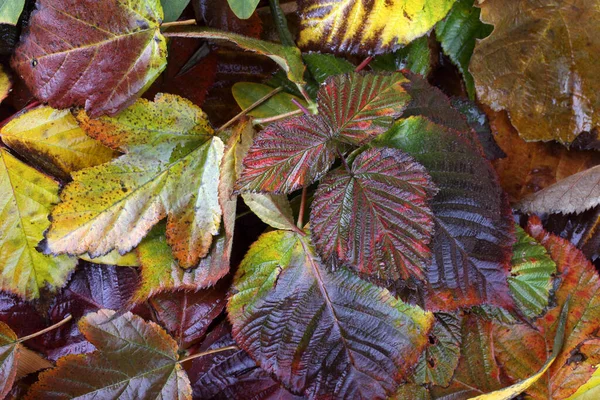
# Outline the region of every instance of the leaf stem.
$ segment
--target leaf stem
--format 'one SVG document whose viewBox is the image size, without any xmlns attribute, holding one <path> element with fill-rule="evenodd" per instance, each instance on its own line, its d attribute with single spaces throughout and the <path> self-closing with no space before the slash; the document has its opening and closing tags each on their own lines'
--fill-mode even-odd
<svg viewBox="0 0 600 400">
<path fill-rule="evenodd" d="M 254 119 L 253 123 L 256 124 L 260 124 L 264 125 L 265 123 L 269 123 L 275 121 L 298 115 L 303 114 L 302 110 L 299 109 L 294 111 L 278 115 L 271 117 L 259 119 Z"/>
<path fill-rule="evenodd" d="M 295 99 L 290 100 L 301 110 L 302 110 L 305 115 L 311 115 L 310 111 L 306 108 L 299 102 Z"/>
<path fill-rule="evenodd" d="M 351 175 L 352 173 L 350 168 L 346 160 L 343 155 L 339 149 L 336 149 L 338 157 L 340 158 L 343 165 L 346 171 Z"/>
<path fill-rule="evenodd" d="M 178 361 L 179 364 L 204 356 L 208 355 L 225 351 L 234 350 L 239 350 L 239 346 L 226 346 L 228 347 L 224 347 L 211 350 L 191 355 L 183 359 Z"/>
<path fill-rule="evenodd" d="M 68 314 L 64 319 L 57 323 L 44 329 L 29 335 L 23 337 L 18 339 L 18 343 L 21 343 L 28 340 L 39 336 L 52 330 L 56 329 L 70 321 L 72 319 L 72 315 Z"/>
<path fill-rule="evenodd" d="M 355 72 L 359 72 L 363 70 L 373 59 L 373 56 L 369 56 L 363 60 L 355 69 Z"/>
<path fill-rule="evenodd" d="M 216 131 L 218 132 L 222 131 L 244 116 L 249 112 L 266 101 L 270 98 L 282 91 L 283 89 L 282 87 L 278 87 L 259 99 L 248 107 L 243 110 L 222 126 Z"/>
<path fill-rule="evenodd" d="M 168 22 L 161 24 L 161 28 L 166 28 L 174 26 L 191 25 L 196 25 L 196 20 L 194 19 L 188 19 L 190 20 L 176 21 Z"/>
<path fill-rule="evenodd" d="M 297 221 L 297 227 L 301 230 L 304 224 L 304 215 L 306 203 L 308 188 L 304 187 L 302 190 L 300 207 L 299 209 L 299 213 Z"/>
<path fill-rule="evenodd" d="M 290 31 L 288 26 L 286 17 L 280 5 L 279 0 L 270 0 L 269 2 L 272 16 L 277 29 L 280 40 L 283 46 L 291 46 L 295 47 L 296 45 Z"/>
</svg>

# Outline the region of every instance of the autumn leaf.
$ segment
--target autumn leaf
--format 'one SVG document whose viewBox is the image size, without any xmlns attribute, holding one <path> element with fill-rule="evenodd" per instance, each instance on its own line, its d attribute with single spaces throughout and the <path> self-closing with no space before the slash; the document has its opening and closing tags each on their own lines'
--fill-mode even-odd
<svg viewBox="0 0 600 400">
<path fill-rule="evenodd" d="M 585 211 L 600 204 L 600 165 L 570 176 L 542 190 L 523 199 L 516 207 L 528 213 L 580 213 Z"/>
<path fill-rule="evenodd" d="M 411 117 L 399 121 L 392 129 L 377 139 L 375 145 L 379 147 L 395 147 L 408 153 L 426 168 L 439 191 L 431 202 L 434 218 L 434 236 L 432 240 L 432 260 L 427 269 L 427 284 L 424 289 L 420 284 L 420 290 L 424 290 L 423 299 L 427 309 L 446 310 L 487 303 L 510 308 L 514 304 L 509 292 L 507 278 L 512 247 L 514 240 L 512 218 L 508 202 L 500 187 L 494 170 L 472 142 L 474 138 L 466 139 L 452 130 L 448 130 L 421 117 Z"/>
<path fill-rule="evenodd" d="M 600 37 L 594 33 L 600 21 L 600 12 L 597 1 L 577 0 L 573 2 L 558 2 L 554 0 L 508 2 L 501 0 L 486 0 L 480 3 L 482 21 L 494 25 L 493 33 L 476 46 L 469 68 L 475 79 L 478 98 L 497 111 L 504 109 L 508 111 L 512 122 L 524 140 L 556 140 L 568 145 L 581 133 L 598 127 L 598 116 L 594 113 L 599 107 L 597 76 L 600 71 L 595 60 L 600 48 Z"/>
<path fill-rule="evenodd" d="M 310 218 L 315 246 L 326 264 L 337 265 L 341 264 L 367 275 L 390 281 L 412 277 L 420 280 L 424 278 L 427 265 L 431 256 L 429 244 L 433 230 L 432 213 L 428 203 L 437 191 L 424 167 L 402 151 L 384 148 L 367 150 L 356 157 L 349 169 L 339 168 L 328 174 L 321 182 L 315 195 Z"/>
<path fill-rule="evenodd" d="M 486 113 L 489 117 L 495 140 L 508 157 L 499 160 L 495 160 L 493 164 L 499 176 L 502 186 L 509 195 L 511 202 L 517 202 L 529 195 L 545 188 L 572 175 L 600 164 L 600 155 L 592 151 L 575 151 L 569 150 L 556 143 L 525 142 L 512 125 L 506 112 L 494 112 L 486 109 Z"/>
<path fill-rule="evenodd" d="M 559 316 L 563 307 L 568 307 L 564 346 L 548 373 L 526 392 L 534 399 L 565 398 L 572 394 L 591 376 L 600 360 L 599 344 L 600 339 L 597 335 L 597 325 L 600 296 L 600 280 L 594 267 L 582 254 L 567 241 L 545 232 L 538 217 L 531 217 L 528 227 L 528 233 L 545 247 L 557 265 L 560 283 L 555 293 L 555 305 L 543 316 L 535 321 L 532 327 L 525 325 L 507 325 L 496 324 L 494 328 L 494 340 L 498 361 L 507 375 L 515 381 L 526 379 L 539 370 L 551 351 L 558 324 Z"/>
<path fill-rule="evenodd" d="M 116 117 L 105 117 L 95 120 L 82 113 L 78 115 L 79 121 L 88 134 L 110 147 L 126 154 L 109 163 L 73 173 L 73 181 L 61 193 L 62 202 L 52 211 L 52 225 L 47 235 L 47 251 L 53 253 L 88 254 L 92 257 L 103 255 L 116 248 L 123 254 L 133 249 L 154 224 L 167 215 L 167 237 L 175 256 L 183 267 L 194 267 L 208 253 L 214 235 L 218 234 L 221 216 L 217 193 L 219 166 L 223 152 L 223 145 L 220 139 L 214 136 L 203 112 L 191 103 L 179 97 L 165 94 L 156 96 L 155 103 L 142 99 Z"/>
<path fill-rule="evenodd" d="M 97 350 L 90 354 L 69 355 L 60 359 L 56 367 L 40 374 L 39 381 L 33 385 L 27 395 L 26 399 L 96 396 L 103 398 L 140 398 L 191 399 L 191 389 L 188 377 L 178 362 L 177 343 L 159 326 L 152 322 L 148 322 L 128 312 L 111 320 L 116 312 L 104 309 L 90 314 L 80 320 L 79 329 Z"/>
<path fill-rule="evenodd" d="M 286 385 L 296 391 L 303 391 L 311 398 L 385 398 L 395 390 L 399 381 L 404 378 L 425 345 L 426 335 L 432 324 L 432 315 L 398 301 L 388 292 L 362 280 L 342 269 L 332 273 L 322 264 L 306 237 L 293 232 L 275 231 L 263 235 L 255 242 L 242 262 L 235 278 L 233 295 L 229 300 L 227 308 L 236 341 L 267 371 L 274 374 Z M 364 329 L 365 326 L 377 326 L 374 330 Z"/>
<path fill-rule="evenodd" d="M 301 29 L 298 42 L 301 48 L 330 52 L 366 55 L 379 54 L 395 50 L 425 34 L 448 13 L 455 0 L 394 0 L 390 1 L 378 0 L 371 1 L 361 0 L 340 0 L 336 1 L 312 0 L 303 0 L 298 4 L 301 21 Z"/>
<path fill-rule="evenodd" d="M 41 106 L 22 113 L 2 127 L 0 136 L 5 144 L 35 165 L 39 166 L 55 176 L 62 179 L 68 180 L 71 173 L 81 169 L 99 165 L 109 161 L 116 157 L 118 153 L 106 147 L 99 142 L 87 136 L 69 110 L 56 110 L 47 106 Z"/>
<path fill-rule="evenodd" d="M 581 214 L 550 214 L 542 218 L 545 229 L 558 236 L 569 241 L 578 248 L 591 260 L 596 260 L 600 255 L 600 229 L 597 228 L 600 226 L 600 207 L 596 207 Z"/>
<path fill-rule="evenodd" d="M 159 0 L 134 0 L 130 1 L 108 0 L 101 3 L 91 0 L 73 2 L 65 0 L 39 0 L 37 4 L 37 10 L 31 17 L 28 33 L 15 52 L 12 64 L 38 99 L 57 109 L 83 105 L 93 118 L 103 114 L 114 115 L 132 103 L 156 78 L 166 66 L 166 42 L 160 31 L 159 26 L 164 16 Z"/>
<path fill-rule="evenodd" d="M 53 291 L 63 286 L 76 265 L 76 259 L 65 256 L 52 257 L 41 254 L 36 248 L 38 244 L 43 238 L 44 231 L 49 227 L 48 215 L 53 205 L 57 203 L 59 186 L 57 182 L 17 159 L 4 148 L 0 148 L 0 208 L 2 212 L 0 216 L 2 236 L 0 238 L 0 288 L 18 295 L 26 299 L 38 298 L 42 289 L 47 288 Z"/>
</svg>

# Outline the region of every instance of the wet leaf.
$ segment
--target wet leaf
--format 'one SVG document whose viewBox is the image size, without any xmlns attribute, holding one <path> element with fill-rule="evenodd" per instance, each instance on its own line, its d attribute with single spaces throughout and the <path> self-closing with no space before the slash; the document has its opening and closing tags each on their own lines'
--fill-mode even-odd
<svg viewBox="0 0 600 400">
<path fill-rule="evenodd" d="M 156 78 L 166 66 L 166 42 L 159 29 L 163 14 L 159 0 L 134 0 L 130 1 L 110 0 L 101 3 L 91 0 L 73 2 L 65 0 L 39 0 L 30 21 L 29 32 L 16 50 L 12 65 L 22 77 L 38 99 L 58 109 L 84 105 L 89 114 L 94 117 L 104 114 L 114 115 L 132 103 Z"/>
<path fill-rule="evenodd" d="M 66 256 L 50 257 L 42 254 L 35 248 L 43 238 L 44 231 L 49 227 L 48 215 L 53 205 L 57 203 L 59 186 L 57 182 L 17 159 L 4 148 L 0 148 L 0 228 L 2 234 L 0 238 L 0 289 L 14 293 L 25 299 L 34 299 L 40 297 L 40 290 L 47 288 L 53 291 L 63 286 L 76 265 L 76 259 Z"/>
<path fill-rule="evenodd" d="M 578 172 L 583 171 L 596 165 L 600 164 L 600 155 L 591 151 L 575 151 L 569 150 L 556 143 L 528 143 L 519 137 L 508 116 L 505 112 L 495 112 L 486 110 L 497 143 L 507 155 L 505 159 L 495 161 L 494 166 L 499 176 L 503 187 L 509 195 L 511 202 L 517 202 L 529 195 L 547 187 Z"/>
<path fill-rule="evenodd" d="M 225 307 L 227 288 L 223 283 L 219 283 L 215 287 L 196 291 L 181 290 L 174 292 L 167 292 L 156 295 L 150 299 L 150 303 L 155 311 L 159 322 L 164 326 L 177 342 L 179 349 L 186 349 L 200 340 L 204 335 L 215 318 L 219 316 Z"/>
<path fill-rule="evenodd" d="M 71 173 L 81 169 L 99 165 L 109 161 L 116 157 L 118 153 L 106 147 L 102 143 L 87 136 L 85 132 L 80 128 L 76 120 L 69 110 L 56 110 L 47 106 L 40 106 L 17 116 L 1 129 L 0 136 L 3 142 L 32 163 L 42 168 L 57 177 L 68 180 Z"/>
<path fill-rule="evenodd" d="M 573 2 L 558 2 L 554 0 L 525 0 L 518 2 L 508 2 L 501 0 L 486 0 L 480 4 L 482 21 L 494 25 L 494 31 L 489 37 L 479 42 L 473 54 L 470 69 L 475 79 L 478 97 L 497 111 L 504 109 L 509 112 L 511 120 L 521 136 L 527 140 L 557 140 L 566 144 L 572 142 L 582 131 L 589 131 L 598 126 L 598 117 L 594 112 L 600 108 L 599 90 L 597 77 L 600 71 L 596 58 L 600 48 L 600 36 L 594 34 L 600 21 L 600 12 L 597 1 L 577 0 Z"/>
<path fill-rule="evenodd" d="M 292 102 L 292 98 L 306 107 L 305 101 L 293 95 L 283 92 L 279 92 L 251 110 L 246 114 L 258 118 L 266 118 L 297 111 L 298 107 Z M 238 105 L 243 111 L 256 102 L 270 93 L 275 89 L 269 86 L 257 83 L 247 82 L 238 82 L 232 88 L 232 93 Z"/>
<path fill-rule="evenodd" d="M 565 398 L 572 394 L 591 376 L 600 360 L 600 339 L 597 335 L 597 325 L 600 297 L 600 284 L 598 275 L 594 267 L 583 254 L 568 242 L 544 231 L 538 217 L 531 217 L 528 227 L 528 233 L 546 248 L 552 259 L 556 262 L 561 283 L 555 294 L 556 302 L 554 307 L 534 322 L 533 327 L 526 325 L 514 325 L 508 326 L 497 323 L 494 329 L 494 340 L 498 361 L 506 374 L 514 381 L 523 380 L 536 373 L 551 353 L 561 311 L 566 306 L 568 310 L 564 345 L 556 360 L 547 373 L 526 392 L 534 399 Z"/>
<path fill-rule="evenodd" d="M 560 237 L 568 240 L 583 252 L 589 259 L 596 260 L 600 255 L 600 229 L 597 228 L 600 226 L 600 207 L 596 207 L 579 215 L 571 214 L 556 214 L 548 215 L 542 218 L 545 229 L 554 234 Z"/>
<path fill-rule="evenodd" d="M 424 167 L 399 149 L 370 149 L 360 154 L 353 160 L 350 170 L 339 168 L 328 174 L 321 182 L 315 195 L 310 218 L 314 245 L 326 264 L 347 266 L 367 275 L 390 281 L 412 277 L 422 280 L 431 256 L 429 245 L 433 231 L 432 213 L 428 203 L 437 191 Z"/>
<path fill-rule="evenodd" d="M 422 354 L 415 369 L 414 378 L 415 382 L 419 384 L 431 384 L 445 387 L 449 385 L 459 361 L 462 338 L 461 333 L 461 319 L 460 315 L 447 313 L 436 313 L 434 326 L 428 337 L 429 343 L 425 350 Z"/>
<path fill-rule="evenodd" d="M 600 204 L 600 165 L 570 176 L 552 185 L 521 200 L 517 207 L 525 212 L 542 214 L 543 213 L 580 213 L 585 211 Z"/>
<path fill-rule="evenodd" d="M 407 152 L 425 167 L 439 191 L 431 203 L 435 222 L 432 248 L 433 256 L 427 271 L 427 283 L 423 300 L 427 309 L 450 310 L 471 305 L 491 304 L 509 308 L 514 304 L 509 292 L 507 278 L 514 239 L 512 218 L 507 199 L 499 185 L 497 177 L 491 165 L 470 141 L 463 138 L 453 131 L 448 130 L 421 117 L 411 117 L 400 121 L 389 131 L 377 140 L 376 146 L 395 147 Z"/>
<path fill-rule="evenodd" d="M 177 344 L 165 331 L 153 322 L 148 322 L 128 312 L 108 322 L 116 312 L 104 309 L 80 319 L 79 328 L 88 340 L 98 349 L 91 354 L 69 355 L 60 359 L 56 367 L 40 374 L 39 380 L 28 393 L 27 399 L 96 396 L 103 398 L 150 398 L 173 399 L 191 399 L 191 389 L 189 379 L 178 362 Z"/>
<path fill-rule="evenodd" d="M 220 139 L 214 136 L 203 112 L 188 101 L 176 96 L 164 94 L 156 96 L 155 103 L 142 99 L 116 117 L 105 117 L 95 120 L 80 112 L 77 117 L 87 133 L 112 148 L 127 153 L 110 163 L 82 170 L 73 174 L 73 181 L 61 193 L 62 202 L 52 211 L 52 226 L 47 235 L 47 250 L 53 253 L 88 254 L 92 257 L 101 256 L 115 249 L 123 254 L 133 249 L 154 224 L 167 215 L 167 237 L 175 255 L 183 267 L 195 267 L 208 252 L 214 236 L 219 232 L 221 213 L 217 197 L 219 166 L 223 152 L 223 145 Z"/>
<path fill-rule="evenodd" d="M 305 391 L 309 397 L 324 398 L 384 398 L 395 391 L 398 382 L 406 376 L 407 371 L 415 362 L 426 341 L 426 335 L 433 321 L 432 315 L 398 301 L 388 292 L 362 280 L 342 269 L 332 273 L 320 262 L 307 238 L 292 232 L 274 231 L 261 236 L 246 255 L 236 275 L 233 294 L 227 306 L 235 340 L 266 370 L 276 375 L 284 384 L 297 391 Z M 366 325 L 374 328 L 365 330 Z"/>
<path fill-rule="evenodd" d="M 247 19 L 251 17 L 255 10 L 260 0 L 227 0 L 228 3 L 231 9 L 239 19 Z"/>
<path fill-rule="evenodd" d="M 396 0 L 388 1 L 380 0 L 370 1 L 360 0 L 356 1 L 344 0 L 334 2 L 322 0 L 304 0 L 299 3 L 299 10 L 301 21 L 301 30 L 298 43 L 300 47 L 337 53 L 347 53 L 363 55 L 379 54 L 395 50 L 426 34 L 432 27 L 446 15 L 452 6 L 454 0 Z"/>
<path fill-rule="evenodd" d="M 287 195 L 265 194 L 246 193 L 241 195 L 245 203 L 250 209 L 256 215 L 266 224 L 276 229 L 291 230 L 296 230 L 292 210 Z"/>
<path fill-rule="evenodd" d="M 485 24 L 480 21 L 480 9 L 473 6 L 475 0 L 457 0 L 445 19 L 437 24 L 435 28 L 436 38 L 440 43 L 445 54 L 449 56 L 452 61 L 459 69 L 463 77 L 469 98 L 474 99 L 475 95 L 475 86 L 473 78 L 469 70 L 469 65 L 477 40 L 487 37 L 493 30 L 493 26 Z"/>
<path fill-rule="evenodd" d="M 431 70 L 432 56 L 429 46 L 429 36 L 424 36 L 413 41 L 403 48 L 392 53 L 384 54 L 375 57 L 368 65 L 375 71 L 395 71 L 407 69 L 416 74 L 427 76 Z"/>
<path fill-rule="evenodd" d="M 192 365 L 187 370 L 194 392 L 194 398 L 226 400 L 232 399 L 241 400 L 265 400 L 269 399 L 288 400 L 299 400 L 304 397 L 294 395 L 289 392 L 278 382 L 271 377 L 268 373 L 257 366 L 247 353 L 242 350 L 232 350 L 208 355 L 192 361 Z M 209 334 L 198 351 L 202 352 L 229 346 L 237 345 L 231 336 L 230 328 L 223 322 Z"/>
<path fill-rule="evenodd" d="M 0 23 L 3 24 L 17 25 L 17 23 L 22 12 L 25 4 L 25 0 L 2 0 L 0 3 Z M 0 390 L 0 398 L 2 398 L 2 394 Z"/>
</svg>

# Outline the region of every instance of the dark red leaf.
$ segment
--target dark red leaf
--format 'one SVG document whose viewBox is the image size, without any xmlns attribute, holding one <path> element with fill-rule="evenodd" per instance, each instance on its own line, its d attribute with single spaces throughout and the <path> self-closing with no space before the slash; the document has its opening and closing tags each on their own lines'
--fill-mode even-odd
<svg viewBox="0 0 600 400">
<path fill-rule="evenodd" d="M 432 214 L 428 202 L 437 191 L 424 167 L 399 149 L 369 149 L 355 158 L 349 171 L 339 168 L 327 175 L 321 182 L 315 195 L 310 219 L 315 246 L 326 263 L 343 264 L 366 274 L 385 280 L 407 279 L 413 277 L 422 280 L 431 255 L 429 247 L 433 228 Z"/>
</svg>

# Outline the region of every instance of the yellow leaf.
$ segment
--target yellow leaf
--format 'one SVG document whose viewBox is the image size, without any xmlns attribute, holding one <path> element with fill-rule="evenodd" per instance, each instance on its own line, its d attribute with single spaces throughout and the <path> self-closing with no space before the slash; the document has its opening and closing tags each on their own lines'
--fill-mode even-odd
<svg viewBox="0 0 600 400">
<path fill-rule="evenodd" d="M 69 110 L 56 110 L 48 106 L 42 106 L 26 112 L 15 118 L 2 128 L 0 134 L 4 143 L 34 164 L 55 175 L 62 178 L 69 178 L 70 174 L 75 171 L 107 162 L 117 156 L 116 152 L 106 147 L 99 142 L 87 136 Z"/>
<path fill-rule="evenodd" d="M 140 264 L 136 253 L 132 251 L 123 255 L 116 251 L 112 251 L 104 256 L 93 258 L 86 254 L 79 256 L 80 259 L 91 262 L 97 264 L 130 267 L 136 267 L 140 266 Z"/>
<path fill-rule="evenodd" d="M 596 369 L 596 370 L 589 380 L 576 391 L 573 395 L 568 398 L 568 400 L 595 400 L 600 398 L 600 369 Z"/>
<path fill-rule="evenodd" d="M 332 51 L 336 53 L 369 54 L 379 54 L 395 50 L 426 34 L 436 23 L 445 17 L 455 0 L 305 0 L 300 2 L 300 16 L 302 25 L 299 40 L 299 46 L 319 50 Z"/>
<path fill-rule="evenodd" d="M 8 75 L 5 71 L 3 66 L 0 65 L 0 102 L 2 102 L 8 95 L 11 90 L 12 86 L 12 83 Z"/>
<path fill-rule="evenodd" d="M 58 202 L 58 183 L 47 176 L 28 166 L 10 154 L 7 150 L 0 148 L 0 233 L 0 289 L 14 293 L 26 299 L 34 299 L 39 297 L 41 289 L 49 286 L 51 290 L 64 285 L 69 274 L 76 267 L 76 260 L 66 256 L 48 257 L 37 251 L 36 247 L 43 238 L 43 234 L 50 224 L 48 217 L 51 207 Z"/>
</svg>

